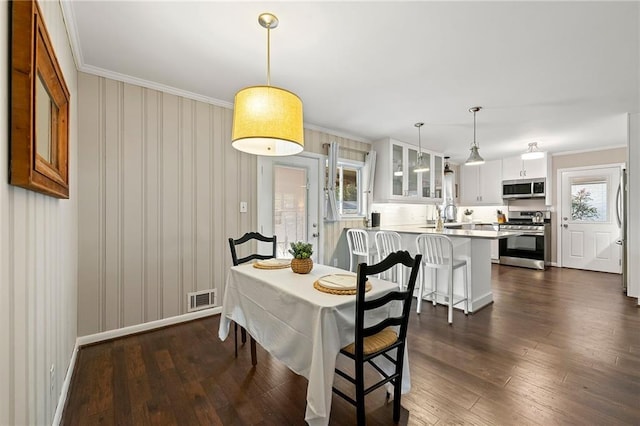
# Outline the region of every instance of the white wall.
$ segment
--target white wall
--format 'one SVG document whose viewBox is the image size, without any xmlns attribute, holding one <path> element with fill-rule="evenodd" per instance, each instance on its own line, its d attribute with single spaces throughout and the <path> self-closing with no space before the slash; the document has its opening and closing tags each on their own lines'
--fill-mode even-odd
<svg viewBox="0 0 640 426">
<path fill-rule="evenodd" d="M 0 21 L 3 29 L 0 33 L 0 140 L 0 425 L 50 424 L 53 417 L 76 338 L 77 206 L 77 95 L 76 70 L 58 2 L 41 2 L 40 6 L 59 62 L 71 95 L 70 111 L 69 158 L 70 200 L 60 200 L 20 188 L 8 185 L 8 143 L 9 131 L 8 90 L 9 80 L 8 53 L 9 37 L 6 25 L 10 19 L 7 1 L 0 0 Z M 55 378 L 50 392 L 49 371 L 51 365 L 55 365 Z"/>
</svg>

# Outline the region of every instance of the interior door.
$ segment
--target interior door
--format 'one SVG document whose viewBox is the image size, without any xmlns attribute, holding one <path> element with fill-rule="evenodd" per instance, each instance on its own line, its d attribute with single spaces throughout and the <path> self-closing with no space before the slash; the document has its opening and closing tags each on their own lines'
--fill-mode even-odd
<svg viewBox="0 0 640 426">
<path fill-rule="evenodd" d="M 276 235 L 278 244 L 277 257 L 291 257 L 288 252 L 289 244 L 296 241 L 312 242 L 314 251 L 312 258 L 316 262 L 322 258 L 320 253 L 322 246 L 320 237 L 319 220 L 319 203 L 320 184 L 323 180 L 320 170 L 325 171 L 320 166 L 320 158 L 301 156 L 291 156 L 287 157 L 258 157 L 258 228 L 265 235 Z"/>
<path fill-rule="evenodd" d="M 620 237 L 620 228 L 616 218 L 616 196 L 620 179 L 621 167 L 605 167 L 562 172 L 561 201 L 561 210 L 562 266 L 566 267 L 606 272 L 621 273 L 621 247 L 615 243 Z"/>
</svg>

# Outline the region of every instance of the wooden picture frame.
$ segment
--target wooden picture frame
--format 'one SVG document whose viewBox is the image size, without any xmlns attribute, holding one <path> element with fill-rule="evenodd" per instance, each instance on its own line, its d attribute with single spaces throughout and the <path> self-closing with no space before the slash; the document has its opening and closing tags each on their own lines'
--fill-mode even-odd
<svg viewBox="0 0 640 426">
<path fill-rule="evenodd" d="M 35 0 L 11 1 L 11 68 L 10 137 L 11 141 L 9 179 L 11 184 L 59 198 L 69 198 L 68 147 L 69 103 L 70 95 L 51 43 L 39 6 Z"/>
</svg>

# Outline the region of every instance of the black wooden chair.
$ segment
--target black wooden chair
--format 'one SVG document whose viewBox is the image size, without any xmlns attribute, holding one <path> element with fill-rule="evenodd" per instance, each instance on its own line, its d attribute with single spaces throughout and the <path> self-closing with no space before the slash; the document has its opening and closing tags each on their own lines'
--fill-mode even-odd
<svg viewBox="0 0 640 426">
<path fill-rule="evenodd" d="M 406 343 L 407 329 L 413 294 L 422 256 L 418 253 L 413 259 L 407 251 L 398 251 L 392 253 L 379 263 L 371 265 L 364 263 L 358 264 L 357 279 L 355 341 L 341 349 L 340 353 L 353 360 L 355 365 L 355 378 L 336 367 L 336 373 L 348 381 L 355 385 L 355 400 L 334 386 L 332 391 L 357 407 L 357 425 L 365 425 L 365 395 L 387 383 L 391 383 L 394 388 L 393 420 L 397 423 L 400 417 L 403 362 Z M 394 267 L 399 264 L 412 268 L 405 286 L 400 286 L 398 291 L 393 291 L 375 299 L 365 300 L 365 287 L 368 276 L 375 276 Z M 400 302 L 402 312 L 394 312 L 388 317 L 375 324 L 365 324 L 366 312 L 388 304 Z M 365 388 L 364 377 L 365 362 L 369 364 L 383 377 L 379 381 Z M 385 358 L 395 366 L 393 373 L 386 373 L 374 360 L 381 356 Z M 396 349 L 395 357 L 390 353 Z"/>
<path fill-rule="evenodd" d="M 238 239 L 228 238 L 231 253 L 233 265 L 236 266 L 252 260 L 263 260 L 277 257 L 276 256 L 276 251 L 277 241 L 276 236 L 268 237 L 256 232 L 248 232 Z M 254 242 L 252 240 L 270 243 L 272 244 L 272 254 L 265 254 L 253 253 L 243 257 L 239 258 L 236 249 L 236 247 L 246 243 Z M 257 365 L 255 340 L 250 336 L 251 351 L 252 365 Z M 238 355 L 238 344 L 237 340 L 238 331 L 238 327 L 237 323 L 234 323 L 234 332 L 235 354 L 236 358 Z M 246 343 L 246 330 L 240 326 L 242 343 Z"/>
</svg>

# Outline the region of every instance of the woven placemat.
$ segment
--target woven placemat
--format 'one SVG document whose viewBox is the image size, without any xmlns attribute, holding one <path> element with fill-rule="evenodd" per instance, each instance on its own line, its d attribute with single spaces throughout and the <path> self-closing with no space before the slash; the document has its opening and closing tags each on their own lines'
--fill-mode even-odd
<svg viewBox="0 0 640 426">
<path fill-rule="evenodd" d="M 330 294 L 341 295 L 355 295 L 358 289 L 350 289 L 344 290 L 328 288 L 323 286 L 316 280 L 314 283 L 314 288 L 319 291 Z M 369 292 L 372 288 L 372 284 L 367 280 L 365 287 L 365 292 Z"/>
<path fill-rule="evenodd" d="M 285 263 L 277 264 L 279 263 L 273 264 L 259 262 L 253 263 L 253 267 L 259 269 L 266 269 L 270 270 L 275 269 L 281 269 L 290 268 L 291 265 L 289 260 L 289 262 Z"/>
</svg>

